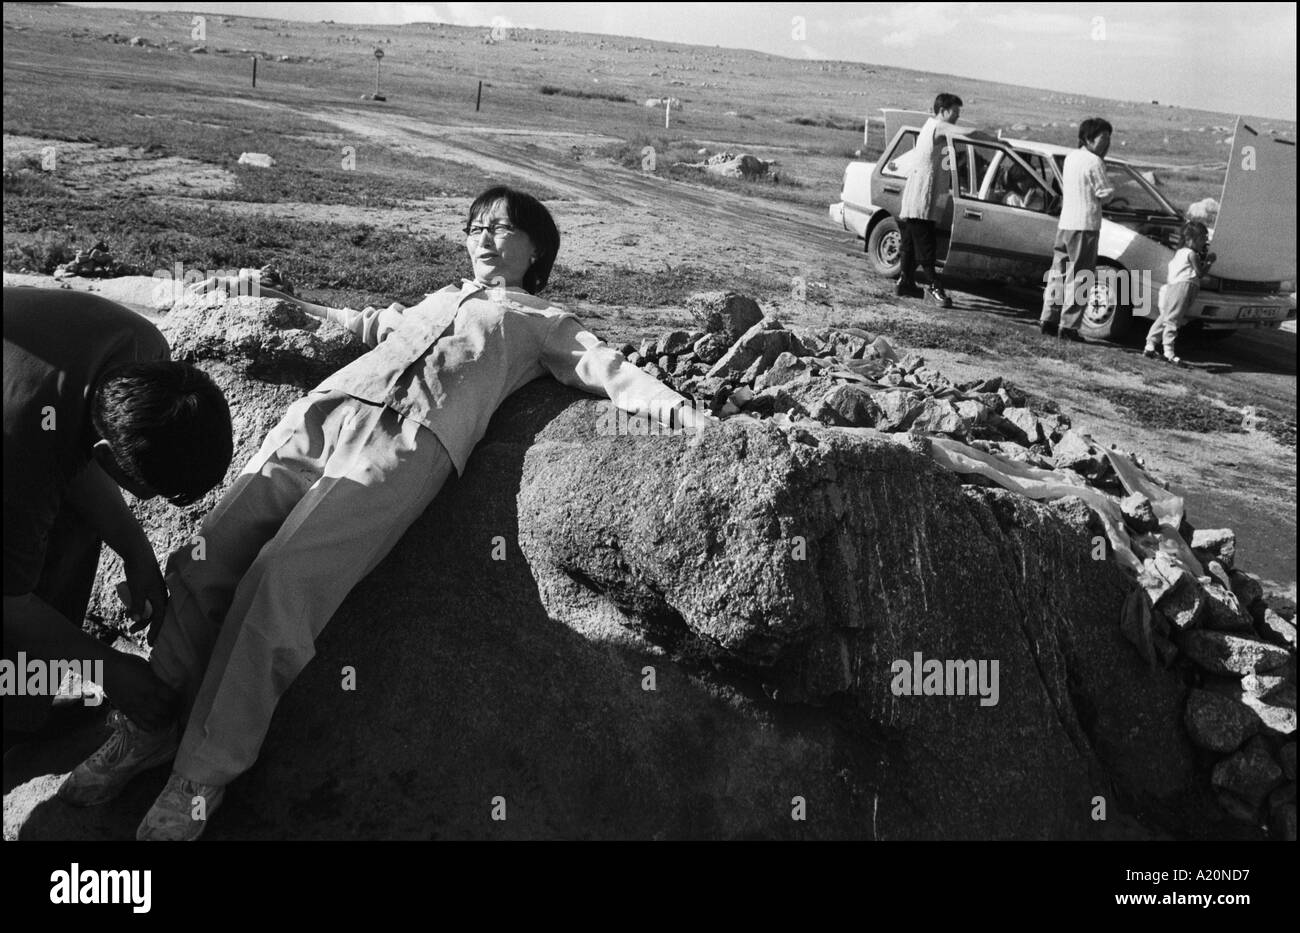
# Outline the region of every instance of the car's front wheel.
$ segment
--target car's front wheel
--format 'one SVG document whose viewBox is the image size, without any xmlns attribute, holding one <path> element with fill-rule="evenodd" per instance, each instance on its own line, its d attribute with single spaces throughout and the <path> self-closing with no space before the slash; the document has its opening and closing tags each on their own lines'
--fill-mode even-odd
<svg viewBox="0 0 1300 933">
<path fill-rule="evenodd" d="M 1089 292 L 1080 327 L 1081 334 L 1090 338 L 1119 342 L 1123 340 L 1130 330 L 1132 319 L 1131 295 L 1126 270 L 1116 264 L 1104 260 L 1097 265 L 1095 281 Z"/>
<path fill-rule="evenodd" d="M 896 277 L 901 271 L 901 235 L 897 220 L 888 216 L 876 224 L 872 229 L 867 240 L 866 249 L 872 269 L 881 276 Z"/>
</svg>

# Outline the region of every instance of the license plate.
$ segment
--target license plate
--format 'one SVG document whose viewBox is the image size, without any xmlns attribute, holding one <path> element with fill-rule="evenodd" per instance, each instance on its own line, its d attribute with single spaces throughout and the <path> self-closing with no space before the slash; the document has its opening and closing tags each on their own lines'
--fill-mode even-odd
<svg viewBox="0 0 1300 933">
<path fill-rule="evenodd" d="M 1240 320 L 1270 320 L 1279 316 L 1281 309 L 1269 306 L 1247 306 L 1240 308 L 1238 318 Z"/>
</svg>

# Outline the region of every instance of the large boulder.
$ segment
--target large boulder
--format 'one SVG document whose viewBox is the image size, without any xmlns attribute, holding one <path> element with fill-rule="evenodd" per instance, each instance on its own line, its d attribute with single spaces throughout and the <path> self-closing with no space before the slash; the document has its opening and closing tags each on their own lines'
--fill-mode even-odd
<svg viewBox="0 0 1300 933">
<path fill-rule="evenodd" d="M 965 488 L 919 453 L 871 431 L 846 432 L 809 425 L 789 434 L 771 426 L 719 430 L 696 445 L 587 438 L 581 403 L 566 411 L 538 436 L 520 494 L 520 538 L 550 615 L 580 629 L 593 614 L 610 630 L 638 632 L 653 643 L 746 676 L 779 700 L 836 710 L 836 718 L 862 737 L 886 738 L 883 759 L 911 808 L 890 810 L 891 836 L 974 837 L 1088 835 L 1087 801 L 1098 795 L 1137 803 L 1176 824 L 1200 809 L 1190 747 L 1180 727 L 1185 689 L 1174 673 L 1147 669 L 1119 632 L 1118 621 L 1128 584 L 1114 564 L 1091 560 L 1089 516 L 1077 501 L 1046 507 L 999 490 Z M 1000 698 L 988 706 L 970 697 L 899 696 L 895 662 L 911 661 L 922 659 L 999 661 Z M 635 447 L 639 472 L 619 465 Z"/>
<path fill-rule="evenodd" d="M 1081 838 L 1248 833 L 1222 823 L 1182 728 L 1185 688 L 1175 671 L 1148 666 L 1118 630 L 1130 584 L 1114 563 L 1092 560 L 1093 517 L 1078 499 L 1045 506 L 1003 491 L 966 486 L 931 462 L 922 440 L 818 425 L 729 424 L 695 437 L 601 435 L 603 404 L 548 379 L 532 382 L 502 405 L 460 479 L 452 480 L 381 565 L 351 594 L 322 634 L 314 658 L 281 702 L 258 764 L 231 787 L 209 838 Z M 235 474 L 282 412 L 337 361 L 321 345 L 304 353 L 321 364 L 264 366 L 265 348 L 334 341 L 335 334 L 262 299 L 211 318 L 182 307 L 167 327 L 179 355 L 193 353 L 228 393 L 238 433 Z M 161 787 L 163 771 L 140 778 L 111 806 L 74 811 L 51 797 L 61 774 L 102 736 L 90 735 L 78 749 L 48 754 L 6 798 L 6 836 L 28 838 L 126 838 Z M 184 542 L 215 497 L 185 513 L 149 502 L 137 508 L 159 554 Z"/>
</svg>

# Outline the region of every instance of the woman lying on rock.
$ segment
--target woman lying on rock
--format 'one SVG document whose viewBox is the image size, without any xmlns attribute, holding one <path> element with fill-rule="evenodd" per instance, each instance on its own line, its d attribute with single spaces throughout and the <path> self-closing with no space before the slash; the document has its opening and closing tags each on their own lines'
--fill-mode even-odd
<svg viewBox="0 0 1300 933">
<path fill-rule="evenodd" d="M 314 641 L 352 588 L 379 563 L 434 498 L 454 468 L 459 475 L 497 407 L 514 391 L 548 372 L 565 384 L 611 399 L 618 407 L 699 431 L 705 423 L 687 399 L 643 372 L 583 327 L 577 318 L 539 298 L 557 256 L 560 236 L 548 209 L 528 194 L 497 186 L 482 193 L 470 208 L 464 235 L 475 278 L 440 290 L 413 307 L 358 311 L 313 305 L 265 288 L 262 293 L 294 302 L 306 312 L 346 327 L 373 348 L 293 405 L 202 524 L 203 560 L 189 543 L 169 556 L 166 579 L 171 595 L 150 663 L 157 675 L 189 701 L 188 723 L 150 732 L 114 712 L 114 736 L 68 776 L 58 795 L 75 805 L 95 805 L 113 798 L 135 774 L 175 757 L 173 774 L 138 829 L 139 839 L 196 839 L 221 801 L 227 784 L 254 764 L 279 699 L 314 654 Z"/>
</svg>

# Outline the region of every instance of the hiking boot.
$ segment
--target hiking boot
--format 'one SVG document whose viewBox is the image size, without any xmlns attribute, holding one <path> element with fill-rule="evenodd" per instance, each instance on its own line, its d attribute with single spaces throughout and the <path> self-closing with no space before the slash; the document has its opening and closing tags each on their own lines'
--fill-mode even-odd
<svg viewBox="0 0 1300 933">
<path fill-rule="evenodd" d="M 1155 360 L 1161 358 L 1155 348 L 1148 347 L 1144 349 L 1143 354 L 1142 354 L 1145 358 Z"/>
<path fill-rule="evenodd" d="M 1165 362 L 1184 369 L 1186 366 L 1185 362 L 1181 358 L 1176 355 L 1165 355 L 1163 358 Z"/>
<path fill-rule="evenodd" d="M 926 289 L 926 297 L 929 302 L 936 304 L 945 309 L 953 308 L 953 302 L 941 287 L 931 286 Z"/>
<path fill-rule="evenodd" d="M 1086 342 L 1080 335 L 1077 329 L 1071 328 L 1062 328 L 1058 328 L 1058 339 L 1064 340 L 1068 342 L 1073 342 L 1084 343 Z"/>
<path fill-rule="evenodd" d="M 924 294 L 921 288 L 913 282 L 905 281 L 900 278 L 897 282 L 895 288 L 895 293 L 898 297 L 921 298 Z"/>
<path fill-rule="evenodd" d="M 1040 333 L 1047 336 L 1053 336 L 1057 335 L 1058 325 L 1049 321 L 1040 321 L 1039 324 Z"/>
<path fill-rule="evenodd" d="M 66 803 L 82 807 L 99 805 L 113 799 L 137 774 L 169 761 L 175 756 L 179 742 L 178 729 L 175 723 L 160 731 L 149 732 L 136 725 L 119 710 L 112 710 L 107 721 L 114 731 L 112 736 L 94 753 L 74 769 L 59 788 L 57 796 Z"/>
<path fill-rule="evenodd" d="M 141 841 L 194 841 L 202 834 L 209 819 L 219 806 L 224 796 L 225 786 L 204 784 L 186 779 L 173 771 L 164 788 L 137 829 L 136 838 Z M 194 817 L 198 799 L 202 798 L 201 818 Z"/>
</svg>

